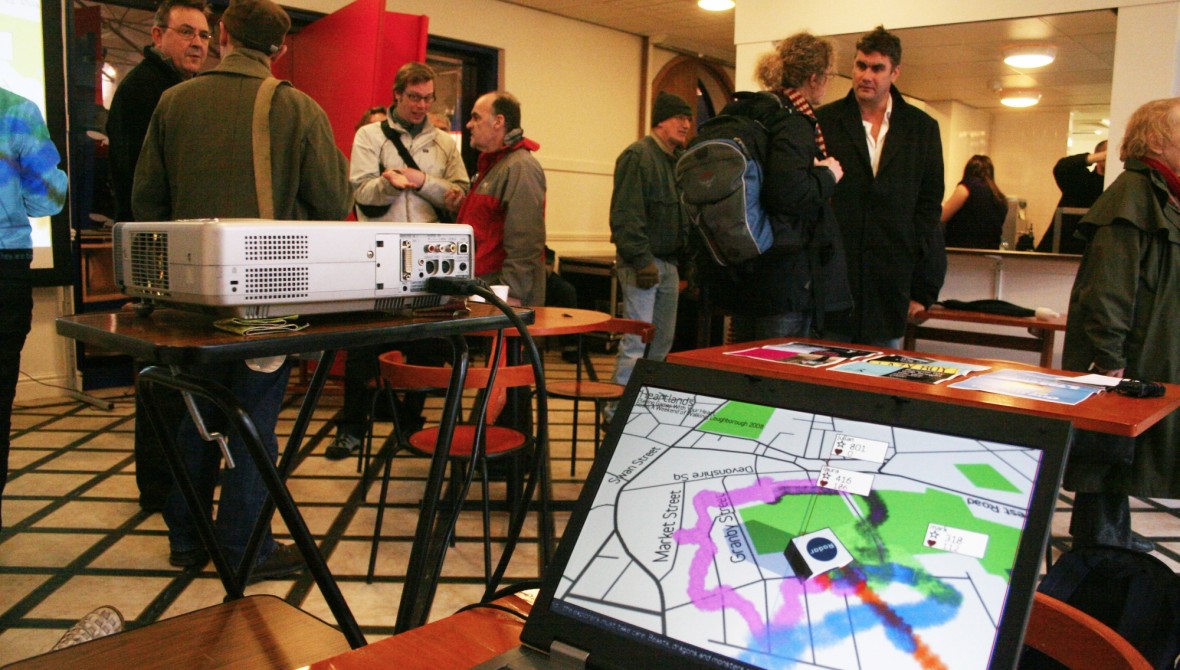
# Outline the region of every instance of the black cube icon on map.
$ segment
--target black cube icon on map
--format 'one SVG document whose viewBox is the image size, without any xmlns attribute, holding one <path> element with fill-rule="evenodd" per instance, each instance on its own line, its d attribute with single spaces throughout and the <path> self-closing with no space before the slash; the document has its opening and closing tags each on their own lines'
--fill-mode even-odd
<svg viewBox="0 0 1180 670">
<path fill-rule="evenodd" d="M 808 534 L 797 536 L 791 539 L 784 552 L 789 563 L 797 576 L 806 580 L 834 569 L 845 567 L 853 561 L 853 558 L 829 527 Z"/>
</svg>

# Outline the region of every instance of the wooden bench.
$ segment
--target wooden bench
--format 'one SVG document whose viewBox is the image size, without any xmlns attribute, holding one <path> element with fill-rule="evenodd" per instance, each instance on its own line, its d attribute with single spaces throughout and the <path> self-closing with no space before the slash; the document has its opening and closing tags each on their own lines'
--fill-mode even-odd
<svg viewBox="0 0 1180 670">
<path fill-rule="evenodd" d="M 1009 316 L 962 310 L 935 308 L 919 312 L 907 326 L 902 349 L 914 350 L 916 340 L 921 339 L 1035 352 L 1040 352 L 1040 367 L 1052 368 L 1056 333 L 1066 329 L 1066 315 L 1061 315 L 1049 320 L 1027 317 Z M 932 327 L 921 324 L 933 320 L 1024 328 L 1030 336 L 1021 336 L 990 332 Z"/>
</svg>

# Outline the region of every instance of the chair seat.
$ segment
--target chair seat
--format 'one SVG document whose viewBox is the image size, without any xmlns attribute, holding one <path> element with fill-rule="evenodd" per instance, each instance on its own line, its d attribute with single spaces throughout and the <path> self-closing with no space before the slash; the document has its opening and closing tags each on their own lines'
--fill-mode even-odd
<svg viewBox="0 0 1180 670">
<path fill-rule="evenodd" d="M 624 390 L 624 386 L 608 382 L 584 381 L 555 381 L 547 384 L 546 389 L 550 397 L 567 398 L 598 399 L 617 399 L 621 397 Z"/>
<path fill-rule="evenodd" d="M 525 434 L 510 428 L 492 425 L 485 427 L 486 454 L 489 458 L 519 449 L 526 444 Z M 449 457 L 470 459 L 472 454 L 476 426 L 469 424 L 456 425 Z M 434 454 L 439 432 L 438 426 L 421 430 L 411 435 L 408 441 L 412 449 L 427 454 Z"/>
</svg>

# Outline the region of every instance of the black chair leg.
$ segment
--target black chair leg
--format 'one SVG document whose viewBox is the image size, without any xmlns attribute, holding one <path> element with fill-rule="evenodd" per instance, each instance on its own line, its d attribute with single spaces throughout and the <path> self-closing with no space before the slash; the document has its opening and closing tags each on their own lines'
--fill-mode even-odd
<svg viewBox="0 0 1180 670">
<path fill-rule="evenodd" d="M 379 543 L 383 522 L 383 518 L 392 466 L 393 459 L 397 450 L 395 447 L 394 452 L 390 453 L 384 464 L 380 496 L 377 502 L 377 511 L 372 541 L 366 582 L 371 584 L 374 575 Z"/>
</svg>

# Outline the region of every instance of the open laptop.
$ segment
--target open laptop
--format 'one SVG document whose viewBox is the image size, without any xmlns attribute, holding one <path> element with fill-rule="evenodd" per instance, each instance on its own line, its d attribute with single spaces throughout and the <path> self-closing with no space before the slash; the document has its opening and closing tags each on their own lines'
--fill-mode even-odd
<svg viewBox="0 0 1180 670">
<path fill-rule="evenodd" d="M 521 636 L 522 646 L 478 668 L 669 668 L 980 669 L 1013 668 L 1018 657 L 1070 437 L 1069 422 L 698 368 L 639 361 Z"/>
</svg>

